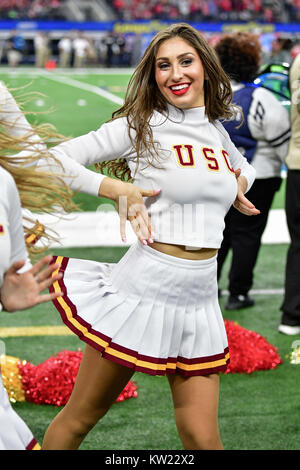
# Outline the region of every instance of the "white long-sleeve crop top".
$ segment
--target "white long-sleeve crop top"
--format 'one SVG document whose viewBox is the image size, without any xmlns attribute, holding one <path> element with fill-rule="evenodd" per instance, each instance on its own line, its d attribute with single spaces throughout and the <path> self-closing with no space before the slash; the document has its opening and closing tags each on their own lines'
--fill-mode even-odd
<svg viewBox="0 0 300 470">
<path fill-rule="evenodd" d="M 241 168 L 241 174 L 245 176 L 248 182 L 247 191 L 251 186 L 255 178 L 255 171 L 233 144 L 224 128 L 220 122 L 210 123 L 206 115 L 204 107 L 191 108 L 183 111 L 169 105 L 169 117 L 155 111 L 150 122 L 152 128 L 154 142 L 159 143 L 159 168 L 150 166 L 142 156 L 137 168 L 136 153 L 129 135 L 126 118 L 119 118 L 104 124 L 97 130 L 54 147 L 51 151 L 62 164 L 67 176 L 66 180 L 73 190 L 78 190 L 97 196 L 102 181 L 105 176 L 84 168 L 97 162 L 126 158 L 135 184 L 144 189 L 161 189 L 160 193 L 157 197 L 145 198 L 145 203 L 152 220 L 154 228 L 154 240 L 165 243 L 204 248 L 220 248 L 224 226 L 224 217 L 237 196 L 237 184 L 234 170 Z"/>
<path fill-rule="evenodd" d="M 30 269 L 31 265 L 25 244 L 24 233 L 22 222 L 22 215 L 19 194 L 13 178 L 5 169 L 0 166 L 0 286 L 2 283 L 4 274 L 11 265 L 16 261 L 25 260 L 26 262 L 24 266 L 19 272 L 23 272 Z"/>
<path fill-rule="evenodd" d="M 26 118 L 13 97 L 4 84 L 0 80 L 0 116 L 1 124 L 11 136 L 19 138 L 25 137 L 24 142 L 20 142 L 20 151 L 17 156 L 25 159 L 33 154 L 39 154 L 41 151 L 46 149 L 46 144 L 43 143 L 38 135 L 34 131 L 32 127 Z"/>
</svg>

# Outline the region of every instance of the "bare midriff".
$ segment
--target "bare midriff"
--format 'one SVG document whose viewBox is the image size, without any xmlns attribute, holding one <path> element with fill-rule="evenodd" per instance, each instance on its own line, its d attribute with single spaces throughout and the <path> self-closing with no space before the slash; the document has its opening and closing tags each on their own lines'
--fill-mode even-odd
<svg viewBox="0 0 300 470">
<path fill-rule="evenodd" d="M 175 257 L 193 260 L 201 260 L 208 259 L 214 257 L 217 253 L 219 249 L 211 248 L 199 248 L 198 250 L 194 249 L 189 250 L 188 248 L 183 245 L 176 245 L 158 242 L 154 242 L 149 245 L 150 247 L 168 255 L 174 256 Z"/>
</svg>

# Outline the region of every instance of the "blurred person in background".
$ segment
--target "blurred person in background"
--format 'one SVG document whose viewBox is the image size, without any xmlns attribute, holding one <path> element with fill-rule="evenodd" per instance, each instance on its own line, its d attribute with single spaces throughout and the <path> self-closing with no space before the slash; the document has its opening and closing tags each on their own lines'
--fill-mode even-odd
<svg viewBox="0 0 300 470">
<path fill-rule="evenodd" d="M 35 34 L 34 38 L 35 60 L 35 66 L 39 68 L 44 68 L 48 60 L 50 59 L 51 55 L 51 48 L 50 39 L 48 34 L 42 31 L 40 31 Z"/>
<path fill-rule="evenodd" d="M 7 52 L 7 57 L 8 63 L 10 67 L 14 67 L 18 66 L 21 62 L 23 58 L 24 50 L 25 50 L 26 42 L 22 35 L 17 32 L 17 30 L 13 30 L 11 33 L 10 37 L 6 40 L 5 48 Z"/>
<path fill-rule="evenodd" d="M 286 38 L 282 37 L 278 36 L 280 37 L 275 38 L 272 42 L 271 50 L 268 58 L 268 62 L 271 63 L 286 63 L 290 64 L 292 59 L 291 56 L 291 52 L 292 42 L 290 38 Z"/>
<path fill-rule="evenodd" d="M 142 51 L 142 35 L 138 33 L 136 33 L 132 38 L 131 36 L 130 45 L 130 64 L 132 67 L 136 66 L 139 61 L 141 57 Z"/>
<path fill-rule="evenodd" d="M 254 85 L 253 80 L 258 72 L 261 61 L 261 45 L 257 36 L 250 33 L 235 33 L 222 36 L 215 48 L 220 60 L 221 64 L 231 80 L 233 92 L 233 103 L 241 108 L 242 112 L 233 120 L 222 123 L 232 140 L 256 170 L 256 179 L 252 187 L 249 191 L 249 198 L 260 211 L 259 215 L 255 217 L 247 217 L 240 213 L 232 206 L 225 218 L 224 236 L 218 255 L 218 279 L 220 279 L 223 266 L 228 253 L 232 249 L 232 258 L 229 275 L 229 296 L 226 306 L 227 310 L 234 310 L 254 305 L 254 299 L 248 295 L 253 283 L 253 274 L 261 243 L 261 238 L 267 222 L 269 212 L 275 193 L 279 190 L 281 183 L 281 168 L 287 154 L 290 135 L 290 128 L 288 112 L 269 90 Z"/>
<path fill-rule="evenodd" d="M 71 63 L 72 49 L 72 41 L 70 37 L 71 36 L 65 36 L 60 39 L 58 43 L 59 57 L 59 66 L 62 68 L 66 68 L 70 67 Z"/>
<path fill-rule="evenodd" d="M 282 313 L 281 323 L 278 328 L 279 332 L 289 335 L 300 334 L 300 291 L 299 287 L 300 277 L 300 53 L 295 58 L 290 69 L 289 79 L 291 94 L 291 106 L 290 110 L 291 126 L 291 136 L 288 154 L 286 158 L 287 174 L 285 208 L 288 228 L 291 240 L 287 256 L 285 275 L 285 290 L 284 299 L 281 307 Z"/>
<path fill-rule="evenodd" d="M 109 68 L 113 66 L 115 63 L 115 58 L 119 50 L 118 46 L 116 44 L 115 39 L 116 39 L 114 34 L 111 30 L 107 35 L 103 37 L 101 42 L 102 44 L 102 48 L 105 66 Z"/>
<path fill-rule="evenodd" d="M 92 37 L 87 37 L 88 45 L 86 52 L 86 64 L 92 66 L 96 66 L 98 63 L 98 54 L 96 46 L 95 41 Z"/>
<path fill-rule="evenodd" d="M 72 48 L 73 46 L 74 54 L 74 64 L 73 64 L 75 68 L 81 68 L 85 65 L 89 46 L 89 42 L 85 36 L 84 32 L 80 31 L 73 41 Z"/>
<path fill-rule="evenodd" d="M 118 34 L 115 40 L 118 49 L 117 52 L 117 61 L 116 65 L 121 67 L 125 65 L 125 56 L 126 42 L 125 35 L 123 34 Z"/>
</svg>

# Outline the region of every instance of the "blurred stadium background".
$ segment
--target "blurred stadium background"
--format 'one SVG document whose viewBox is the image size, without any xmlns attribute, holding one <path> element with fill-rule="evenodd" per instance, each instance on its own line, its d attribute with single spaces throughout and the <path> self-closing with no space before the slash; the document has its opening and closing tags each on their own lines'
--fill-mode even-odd
<svg viewBox="0 0 300 470">
<path fill-rule="evenodd" d="M 33 0 L 0 0 L 0 78 L 17 98 L 24 92 L 34 92 L 36 97 L 26 106 L 37 114 L 28 118 L 34 122 L 52 122 L 61 133 L 69 137 L 74 137 L 99 127 L 122 102 L 132 70 L 152 36 L 168 23 L 184 20 L 190 23 L 203 33 L 213 45 L 225 31 L 250 30 L 259 35 L 264 50 L 262 66 L 286 63 L 286 69 L 300 50 L 300 0 L 264 0 L 164 0 L 159 1 L 133 0 Z M 253 292 L 257 301 L 255 307 L 230 313 L 224 309 L 224 298 L 220 299 L 224 317 L 260 334 L 277 347 L 283 363 L 273 370 L 242 374 L 228 374 L 221 377 L 220 422 L 224 446 L 228 449 L 299 449 L 299 404 L 297 388 L 299 373 L 297 366 L 291 364 L 290 357 L 295 339 L 277 334 L 283 290 L 285 261 L 289 240 L 285 219 L 284 207 L 285 171 L 283 166 L 283 183 L 274 201 L 255 272 Z M 173 414 L 167 383 L 163 378 L 137 374 L 133 377 L 138 386 L 138 398 L 114 405 L 109 415 L 95 427 L 82 445 L 81 449 L 181 449 L 173 420 Z M 47 221 L 61 235 L 61 245 L 52 247 L 52 253 L 116 263 L 128 248 L 120 243 L 116 213 L 110 202 L 78 193 L 75 198 L 81 205 L 81 213 L 72 215 L 67 221 Z M 64 349 L 75 350 L 83 347 L 81 342 L 62 327 L 59 333 L 54 327 L 63 325 L 52 305 L 43 305 L 26 312 L 18 312 L 13 315 L 2 313 L 0 324 L 0 339 L 7 355 L 39 364 Z M 31 428 L 37 439 L 41 441 L 45 428 L 58 411 L 58 407 L 17 401 L 13 406 Z M 69 62 L 62 62 L 62 38 L 70 49 Z M 220 287 L 226 290 L 228 269 L 224 269 Z M 129 243 L 134 239 L 129 229 Z M 285 103 L 288 107 L 289 96 L 287 92 Z M 79 53 L 73 48 L 77 43 Z"/>
</svg>

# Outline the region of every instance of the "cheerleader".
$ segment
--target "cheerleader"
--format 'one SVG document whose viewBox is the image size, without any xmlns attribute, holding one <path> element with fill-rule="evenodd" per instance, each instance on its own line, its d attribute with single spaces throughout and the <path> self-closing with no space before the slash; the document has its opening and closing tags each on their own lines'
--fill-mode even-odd
<svg viewBox="0 0 300 470">
<path fill-rule="evenodd" d="M 214 52 L 199 33 L 188 24 L 176 24 L 157 34 L 147 48 L 130 81 L 124 105 L 113 114 L 113 119 L 94 131 L 53 148 L 52 152 L 72 177 L 71 187 L 92 194 L 107 197 L 116 202 L 121 220 L 121 238 L 125 238 L 125 221 L 129 218 L 138 240 L 116 265 L 61 257 L 55 258 L 64 277 L 53 285 L 53 292 L 60 290 L 66 295 L 56 298 L 54 302 L 65 324 L 87 344 L 70 400 L 55 418 L 45 434 L 42 449 L 77 449 L 88 432 L 106 413 L 135 371 L 167 376 L 171 389 L 178 431 L 185 449 L 223 449 L 218 426 L 219 372 L 226 370 L 229 359 L 228 344 L 217 293 L 217 252 L 221 243 L 225 215 L 233 203 L 239 211 L 250 216 L 260 213 L 244 195 L 253 183 L 255 172 L 231 142 L 219 119 L 232 117 L 230 82 L 219 64 Z M 84 168 L 95 163 L 108 177 Z"/>
<path fill-rule="evenodd" d="M 56 268 L 52 265 L 48 266 L 51 257 L 47 256 L 43 258 L 32 267 L 26 250 L 22 220 L 22 215 L 19 195 L 13 177 L 1 165 L 0 159 L 0 302 L 0 311 L 3 309 L 9 312 L 26 309 L 43 302 L 49 301 L 57 297 L 57 293 L 47 294 L 41 293 L 53 283 L 51 275 Z M 39 446 L 29 428 L 11 407 L 8 396 L 2 382 L 0 374 L 0 450 L 14 450 L 37 449 Z M 54 276 L 59 279 L 59 275 Z"/>
<path fill-rule="evenodd" d="M 0 83 L 0 125 L 1 129 L 0 138 L 0 311 L 12 312 L 18 310 L 23 310 L 59 297 L 59 293 L 41 293 L 53 283 L 54 279 L 59 280 L 60 274 L 51 276 L 56 268 L 50 262 L 52 256 L 45 256 L 32 266 L 29 255 L 38 251 L 31 242 L 26 250 L 20 195 L 23 208 L 28 210 L 37 208 L 43 212 L 61 208 L 65 210 L 70 210 L 75 207 L 72 201 L 72 193 L 60 178 L 51 173 L 47 174 L 36 170 L 36 163 L 40 157 L 45 160 L 54 158 L 47 151 L 45 145 L 26 119 L 10 93 L 4 85 Z M 40 447 L 29 428 L 13 409 L 3 385 L 0 374 L 0 450 L 15 450 L 36 449 Z M 41 231 L 39 225 L 28 228 L 31 238 L 43 237 L 48 240 L 47 232 Z M 45 137 L 46 126 L 40 128 Z"/>
</svg>

